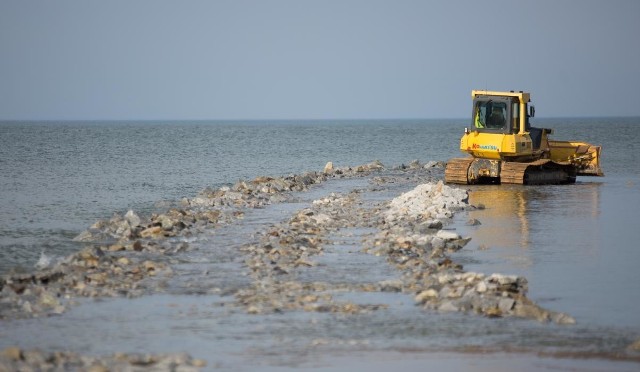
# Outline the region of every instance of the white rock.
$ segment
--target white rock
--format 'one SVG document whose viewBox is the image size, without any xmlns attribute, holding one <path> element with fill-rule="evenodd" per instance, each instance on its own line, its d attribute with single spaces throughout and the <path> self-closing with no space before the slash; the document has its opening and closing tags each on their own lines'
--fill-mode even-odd
<svg viewBox="0 0 640 372">
<path fill-rule="evenodd" d="M 25 301 L 22 305 L 22 310 L 27 313 L 31 313 L 33 312 L 31 304 L 29 301 Z"/>
<path fill-rule="evenodd" d="M 45 254 L 45 253 L 44 249 L 43 249 L 39 258 L 39 259 L 34 266 L 37 269 L 43 269 L 47 267 L 51 264 L 51 258 Z"/>
<path fill-rule="evenodd" d="M 431 288 L 426 290 L 422 291 L 415 296 L 415 301 L 418 303 L 423 303 L 432 298 L 437 298 L 438 296 L 438 292 Z"/>
<path fill-rule="evenodd" d="M 487 288 L 488 289 L 486 284 L 484 281 L 480 281 L 476 286 L 476 291 L 479 293 L 483 293 L 487 292 Z"/>
<path fill-rule="evenodd" d="M 325 166 L 323 170 L 323 173 L 328 174 L 333 172 L 334 171 L 334 167 L 332 162 L 330 160 Z"/>
<path fill-rule="evenodd" d="M 496 282 L 502 285 L 515 283 L 518 281 L 518 277 L 514 275 L 493 274 L 487 279 L 494 282 Z"/>
<path fill-rule="evenodd" d="M 412 190 L 402 194 L 391 201 L 390 206 L 384 218 L 390 221 L 405 217 L 416 219 L 449 218 L 453 215 L 450 209 L 459 209 L 465 206 L 467 203 L 468 196 L 466 191 L 462 189 L 455 189 L 445 185 L 440 180 L 437 184 L 429 183 L 419 185 Z"/>
<path fill-rule="evenodd" d="M 318 224 L 326 224 L 332 220 L 332 218 L 328 215 L 323 213 L 319 213 L 321 214 L 311 216 L 311 219 L 315 221 Z"/>
<path fill-rule="evenodd" d="M 440 230 L 436 233 L 436 237 L 446 240 L 454 240 L 461 239 L 460 235 L 452 231 L 444 230 Z"/>
<path fill-rule="evenodd" d="M 572 317 L 569 315 L 562 313 L 556 313 L 552 315 L 552 319 L 555 323 L 560 324 L 575 324 L 576 320 Z"/>
<path fill-rule="evenodd" d="M 140 225 L 141 221 L 140 217 L 132 210 L 129 210 L 125 215 L 124 217 L 131 227 L 134 228 Z"/>
<path fill-rule="evenodd" d="M 452 282 L 456 279 L 455 278 L 448 274 L 442 274 L 437 277 L 438 281 L 440 284 L 444 284 Z"/>
</svg>

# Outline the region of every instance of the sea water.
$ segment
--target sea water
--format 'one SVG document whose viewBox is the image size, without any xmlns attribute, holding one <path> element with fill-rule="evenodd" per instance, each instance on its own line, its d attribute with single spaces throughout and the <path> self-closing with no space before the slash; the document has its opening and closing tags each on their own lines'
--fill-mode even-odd
<svg viewBox="0 0 640 372">
<path fill-rule="evenodd" d="M 457 148 L 466 120 L 382 120 L 378 121 L 199 122 L 1 123 L 0 133 L 0 271 L 21 268 L 29 271 L 43 254 L 54 257 L 69 254 L 80 248 L 71 239 L 98 219 L 131 209 L 145 213 L 196 193 L 207 186 L 216 187 L 261 175 L 283 175 L 321 169 L 328 160 L 337 166 L 356 165 L 378 159 L 388 166 L 419 160 L 443 160 L 460 155 Z M 455 228 L 473 240 L 453 257 L 469 271 L 524 275 L 529 281 L 529 297 L 547 309 L 565 312 L 576 318 L 578 325 L 562 327 L 515 320 L 492 320 L 458 314 L 422 315 L 416 306 L 406 306 L 403 311 L 374 313 L 356 330 L 379 346 L 447 349 L 451 346 L 528 349 L 590 350 L 597 353 L 623 349 L 640 336 L 640 308 L 638 229 L 640 218 L 640 165 L 634 160 L 640 148 L 635 132 L 640 126 L 640 118 L 593 118 L 585 119 L 535 119 L 534 126 L 555 128 L 555 140 L 580 140 L 603 146 L 602 165 L 606 178 L 580 177 L 575 185 L 525 186 L 510 185 L 469 187 L 471 204 L 484 204 L 486 208 L 456 216 Z M 327 337 L 353 337 L 352 323 L 327 319 Z M 98 303 L 84 305 L 74 317 L 87 316 L 86 325 L 90 326 L 96 311 L 103 311 L 109 319 L 109 307 Z M 286 336 L 290 318 L 276 317 L 259 326 Z M 50 321 L 62 332 L 68 332 L 68 340 L 82 340 L 74 325 L 61 317 Z M 27 334 L 31 323 L 13 324 L 9 335 Z M 148 347 L 150 351 L 162 349 L 173 339 L 169 336 Z M 197 339 L 197 329 L 208 329 L 205 323 L 195 324 L 185 340 Z M 115 300 L 113 307 L 146 306 L 144 301 L 132 303 Z M 122 348 L 123 336 L 113 332 L 114 348 Z M 464 226 L 469 217 L 482 221 L 480 226 Z M 309 326 L 307 322 L 292 322 L 296 327 Z M 57 345 L 54 338 L 48 343 L 33 346 Z M 234 326 L 227 331 L 231 334 L 243 326 Z M 238 314 L 238 325 L 248 320 Z M 38 323 L 33 323 L 33 332 L 38 332 Z M 301 334 L 297 328 L 290 334 Z"/>
<path fill-rule="evenodd" d="M 461 120 L 379 120 L 372 121 L 182 122 L 0 122 L 0 274 L 12 268 L 31 269 L 43 251 L 48 255 L 65 256 L 81 248 L 71 239 L 97 220 L 132 209 L 138 212 L 147 212 L 164 203 L 195 196 L 201 189 L 235 183 L 238 179 L 252 179 L 260 175 L 279 176 L 308 171 L 321 171 L 329 160 L 337 167 L 364 164 L 378 159 L 387 165 L 396 165 L 413 160 L 445 159 L 456 154 L 457 135 L 462 131 Z"/>
</svg>

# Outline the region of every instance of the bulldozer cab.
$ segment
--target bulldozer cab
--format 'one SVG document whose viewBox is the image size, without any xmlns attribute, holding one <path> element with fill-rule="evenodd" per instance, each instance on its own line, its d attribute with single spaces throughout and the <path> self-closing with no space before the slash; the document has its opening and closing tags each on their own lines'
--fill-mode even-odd
<svg viewBox="0 0 640 372">
<path fill-rule="evenodd" d="M 519 108 L 518 99 L 514 100 L 513 97 L 481 96 L 477 96 L 474 100 L 472 118 L 472 129 L 482 133 L 514 134 L 519 132 Z"/>
</svg>

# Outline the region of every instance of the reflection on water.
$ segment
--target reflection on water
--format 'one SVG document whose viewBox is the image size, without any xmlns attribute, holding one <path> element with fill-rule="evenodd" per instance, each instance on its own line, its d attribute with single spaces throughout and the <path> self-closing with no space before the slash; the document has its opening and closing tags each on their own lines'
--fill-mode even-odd
<svg viewBox="0 0 640 372">
<path fill-rule="evenodd" d="M 476 205 L 483 204 L 486 209 L 470 212 L 470 216 L 481 221 L 482 227 L 473 232 L 474 239 L 481 249 L 487 249 L 493 253 L 487 254 L 496 264 L 496 271 L 504 271 L 505 267 L 513 266 L 519 275 L 532 275 L 539 265 L 549 264 L 549 262 L 570 261 L 574 255 L 585 257 L 598 254 L 600 233 L 600 203 L 601 183 L 579 183 L 571 186 L 544 186 L 532 187 L 516 185 L 488 186 L 472 188 L 470 194 L 470 203 Z"/>
<path fill-rule="evenodd" d="M 470 203 L 477 206 L 481 205 L 486 208 L 478 212 L 470 212 L 471 217 L 481 216 L 489 221 L 475 233 L 477 239 L 489 242 L 493 245 L 508 247 L 528 248 L 531 243 L 531 228 L 535 228 L 535 222 L 539 219 L 550 222 L 557 226 L 571 222 L 572 219 L 585 217 L 588 221 L 597 218 L 600 210 L 599 201 L 599 192 L 600 183 L 580 183 L 569 188 L 565 186 L 546 186 L 534 188 L 520 185 L 484 186 L 471 187 L 469 199 Z M 580 230 L 580 226 L 574 226 L 573 231 Z M 534 227 L 529 221 L 533 217 Z M 547 231 L 542 225 L 541 229 Z"/>
<path fill-rule="evenodd" d="M 523 275 L 529 280 L 529 296 L 549 309 L 570 313 L 580 322 L 604 326 L 615 325 L 640 329 L 640 320 L 636 310 L 640 304 L 640 294 L 636 286 L 640 276 L 637 266 L 640 260 L 635 237 L 640 211 L 636 206 L 640 200 L 640 193 L 637 187 L 629 186 L 629 180 L 612 177 L 603 181 L 586 180 L 573 185 L 532 187 L 513 185 L 470 187 L 470 203 L 476 205 L 482 204 L 487 208 L 469 212 L 464 218 L 477 218 L 483 225 L 462 228 L 463 232 L 472 237 L 472 241 L 460 258 L 465 262 L 465 269 L 489 273 L 496 272 Z"/>
<path fill-rule="evenodd" d="M 470 204 L 478 206 L 483 206 L 487 209 L 483 216 L 489 216 L 492 221 L 492 225 L 486 226 L 477 232 L 478 239 L 485 240 L 491 240 L 503 246 L 517 246 L 525 249 L 529 243 L 529 225 L 526 214 L 527 202 L 526 188 L 486 187 L 474 189 L 470 194 Z"/>
</svg>

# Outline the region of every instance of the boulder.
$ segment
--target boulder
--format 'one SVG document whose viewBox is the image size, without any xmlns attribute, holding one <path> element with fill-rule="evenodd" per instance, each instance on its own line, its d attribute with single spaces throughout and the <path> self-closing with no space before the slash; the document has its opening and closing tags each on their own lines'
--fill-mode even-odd
<svg viewBox="0 0 640 372">
<path fill-rule="evenodd" d="M 470 218 L 466 223 L 467 226 L 476 226 L 481 225 L 481 222 L 478 220 L 474 218 Z"/>
<path fill-rule="evenodd" d="M 385 219 L 389 222 L 404 218 L 419 220 L 446 219 L 451 218 L 453 211 L 462 209 L 467 205 L 468 195 L 466 190 L 449 187 L 440 181 L 437 183 L 428 183 L 419 185 L 414 189 L 395 198 L 391 201 L 389 209 L 385 215 Z"/>
<path fill-rule="evenodd" d="M 141 220 L 139 216 L 132 210 L 130 210 L 125 214 L 124 219 L 128 222 L 130 227 L 133 228 L 140 226 Z"/>
<path fill-rule="evenodd" d="M 417 303 L 422 304 L 426 302 L 431 299 L 437 299 L 439 295 L 438 291 L 434 289 L 430 288 L 419 293 L 414 298 Z"/>
<path fill-rule="evenodd" d="M 162 226 L 152 226 L 141 231 L 140 234 L 141 237 L 146 238 L 158 237 L 163 236 L 163 230 Z"/>
<path fill-rule="evenodd" d="M 325 166 L 322 173 L 329 174 L 333 173 L 334 169 L 333 163 L 330 160 Z"/>
<path fill-rule="evenodd" d="M 455 240 L 462 239 L 460 235 L 453 231 L 447 230 L 440 230 L 436 233 L 436 237 L 440 238 L 444 240 Z"/>
<path fill-rule="evenodd" d="M 23 354 L 22 350 L 18 347 L 12 346 L 13 347 L 8 347 L 2 351 L 2 356 L 10 360 L 14 361 L 18 361 L 22 359 L 23 359 Z"/>
</svg>

